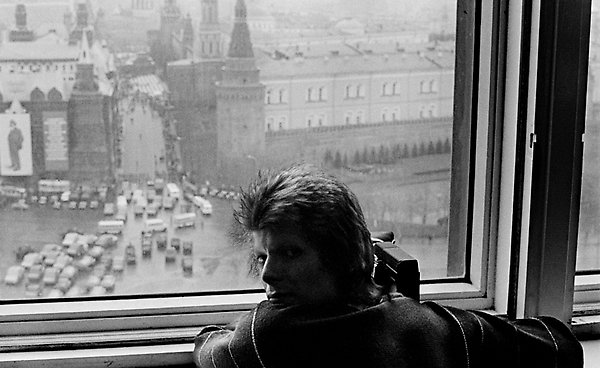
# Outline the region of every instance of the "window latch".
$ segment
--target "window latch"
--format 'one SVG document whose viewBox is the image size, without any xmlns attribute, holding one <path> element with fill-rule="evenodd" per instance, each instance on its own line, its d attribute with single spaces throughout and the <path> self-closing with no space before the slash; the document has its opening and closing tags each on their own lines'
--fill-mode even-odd
<svg viewBox="0 0 600 368">
<path fill-rule="evenodd" d="M 537 139 L 536 134 L 534 133 L 530 133 L 530 140 L 529 147 L 532 148 L 533 148 L 534 143 L 536 143 Z"/>
</svg>

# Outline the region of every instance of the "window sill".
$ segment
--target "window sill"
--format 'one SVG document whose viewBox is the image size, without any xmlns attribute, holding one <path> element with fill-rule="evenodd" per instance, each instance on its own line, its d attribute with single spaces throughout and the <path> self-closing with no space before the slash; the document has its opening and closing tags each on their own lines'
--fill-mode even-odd
<svg viewBox="0 0 600 368">
<path fill-rule="evenodd" d="M 55 350 L 7 353 L 0 354 L 0 368 L 9 367 L 27 367 L 31 368 L 42 367 L 156 367 L 172 366 L 193 367 L 192 352 L 194 347 L 193 343 L 184 343 L 180 344 L 174 344 L 143 346 L 124 346 L 112 348 L 65 350 Z"/>
</svg>

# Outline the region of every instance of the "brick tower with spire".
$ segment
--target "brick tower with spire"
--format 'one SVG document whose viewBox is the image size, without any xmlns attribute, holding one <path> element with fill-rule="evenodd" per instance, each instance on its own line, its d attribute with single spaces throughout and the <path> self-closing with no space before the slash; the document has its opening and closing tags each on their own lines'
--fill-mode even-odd
<svg viewBox="0 0 600 368">
<path fill-rule="evenodd" d="M 108 115 L 108 110 L 105 106 L 104 98 L 100 92 L 94 74 L 94 67 L 90 48 L 87 37 L 82 37 L 78 63 L 76 73 L 76 79 L 69 103 L 69 112 L 68 116 L 70 149 L 69 156 L 70 175 L 71 179 L 83 182 L 90 181 L 109 181 L 112 176 L 111 132 Z"/>
<path fill-rule="evenodd" d="M 265 117 L 264 106 L 264 85 L 260 83 L 259 74 L 254 55 L 247 22 L 247 9 L 243 0 L 237 0 L 235 8 L 235 17 L 231 40 L 222 73 L 222 78 L 216 85 L 217 111 L 217 171 L 222 182 L 239 185 L 250 175 L 257 170 L 264 152 L 265 142 L 264 121 Z"/>
</svg>

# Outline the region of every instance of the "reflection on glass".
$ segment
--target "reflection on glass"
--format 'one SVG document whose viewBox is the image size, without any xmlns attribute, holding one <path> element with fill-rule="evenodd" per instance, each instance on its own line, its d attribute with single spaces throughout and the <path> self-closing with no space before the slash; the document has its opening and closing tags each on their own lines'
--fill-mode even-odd
<svg viewBox="0 0 600 368">
<path fill-rule="evenodd" d="M 368 1 L 251 1 L 235 0 L 95 1 L 72 4 L 69 0 L 0 3 L 0 22 L 5 26 L 0 47 L 0 138 L 9 143 L 0 147 L 0 299 L 174 293 L 255 288 L 259 282 L 248 274 L 247 248 L 232 240 L 232 211 L 240 188 L 260 169 L 274 168 L 300 161 L 314 163 L 344 180 L 360 198 L 370 229 L 393 231 L 400 247 L 419 260 L 423 280 L 447 277 L 449 199 L 454 87 L 455 5 L 452 1 L 380 1 L 377 9 Z M 17 139 L 11 120 L 19 127 L 24 139 Z"/>
</svg>

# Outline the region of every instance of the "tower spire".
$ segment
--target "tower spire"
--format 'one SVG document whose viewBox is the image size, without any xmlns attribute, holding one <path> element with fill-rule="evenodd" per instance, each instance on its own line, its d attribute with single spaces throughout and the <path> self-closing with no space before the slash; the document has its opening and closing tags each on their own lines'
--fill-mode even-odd
<svg viewBox="0 0 600 368">
<path fill-rule="evenodd" d="M 251 40 L 246 18 L 247 18 L 247 9 L 244 0 L 237 0 L 235 8 L 235 15 L 234 26 L 231 37 L 231 41 L 228 54 L 228 57 L 233 58 L 254 58 Z"/>
</svg>

